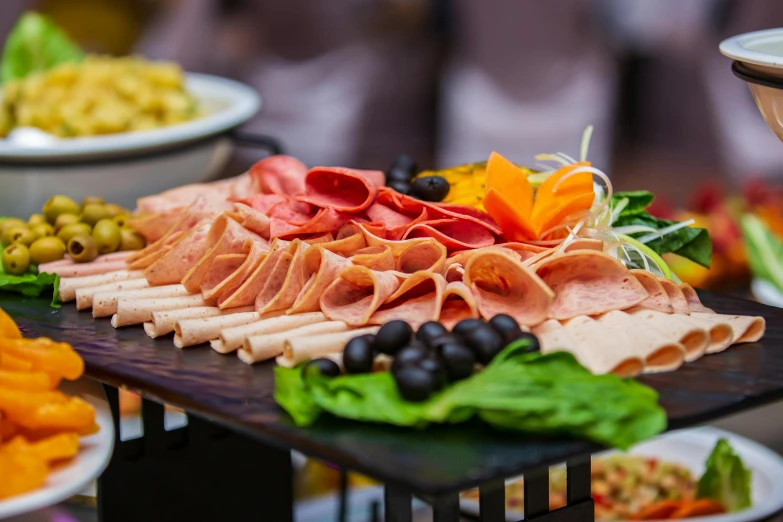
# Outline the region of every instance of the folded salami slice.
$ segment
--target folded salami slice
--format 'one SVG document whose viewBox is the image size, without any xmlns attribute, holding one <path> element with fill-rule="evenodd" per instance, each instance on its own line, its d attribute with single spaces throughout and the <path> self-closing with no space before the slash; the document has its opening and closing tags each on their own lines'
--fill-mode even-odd
<svg viewBox="0 0 783 522">
<path fill-rule="evenodd" d="M 207 251 L 206 238 L 212 222 L 205 220 L 189 232 L 162 257 L 154 263 L 145 269 L 145 277 L 152 286 L 180 283 L 189 270 Z"/>
<path fill-rule="evenodd" d="M 85 288 L 121 281 L 143 278 L 143 271 L 133 271 L 124 269 L 97 275 L 72 278 L 60 278 L 58 289 L 61 301 L 66 302 L 70 301 L 76 298 L 76 289 Z"/>
<path fill-rule="evenodd" d="M 686 283 L 681 283 L 679 287 L 688 304 L 689 308 L 691 312 L 701 312 L 716 313 L 711 309 L 706 307 L 702 304 L 698 295 L 692 286 Z"/>
<path fill-rule="evenodd" d="M 174 331 L 175 333 L 173 341 L 175 346 L 179 348 L 183 348 L 208 342 L 219 337 L 221 330 L 235 326 L 252 323 L 261 320 L 262 316 L 256 312 L 241 312 L 206 318 L 183 319 L 176 322 Z"/>
<path fill-rule="evenodd" d="M 78 310 L 84 310 L 92 307 L 93 297 L 96 293 L 107 292 L 117 292 L 125 290 L 134 290 L 150 287 L 145 278 L 138 278 L 108 283 L 100 285 L 83 288 L 77 288 L 75 293 L 76 299 L 76 306 Z"/>
<path fill-rule="evenodd" d="M 243 252 L 247 251 L 244 262 L 229 275 L 211 287 L 211 283 L 205 276 L 205 281 L 202 281 L 202 294 L 205 299 L 215 299 L 220 304 L 230 297 L 242 284 L 258 266 L 268 254 L 268 245 L 251 240 L 247 240 L 243 248 Z"/>
<path fill-rule="evenodd" d="M 284 331 L 326 321 L 324 314 L 320 312 L 312 312 L 303 314 L 289 315 L 280 315 L 245 324 L 223 329 L 217 339 L 211 341 L 212 348 L 219 353 L 232 353 L 242 346 L 247 337 L 252 336 L 270 334 Z"/>
<path fill-rule="evenodd" d="M 409 216 L 381 203 L 376 202 L 368 208 L 366 212 L 371 221 L 385 224 L 387 239 L 391 239 L 395 240 L 400 239 L 411 226 L 429 219 L 429 214 L 426 207 L 423 207 L 416 216 Z"/>
<path fill-rule="evenodd" d="M 690 308 L 682 290 L 672 281 L 664 277 L 658 277 L 658 279 L 665 291 L 672 307 L 674 311 L 674 313 L 687 315 L 690 314 Z"/>
<path fill-rule="evenodd" d="M 376 235 L 368 228 L 368 224 L 364 223 L 362 224 L 356 223 L 356 227 L 361 231 L 368 246 L 388 246 L 396 259 L 403 251 L 413 245 L 428 241 L 428 238 L 416 238 L 404 240 L 388 240 L 382 237 Z"/>
<path fill-rule="evenodd" d="M 379 326 L 374 326 L 334 333 L 310 335 L 305 337 L 289 338 L 284 341 L 283 354 L 275 360 L 280 366 L 292 367 L 307 361 L 324 355 L 342 352 L 346 343 L 355 337 L 361 335 L 377 333 Z"/>
<path fill-rule="evenodd" d="M 495 238 L 488 228 L 474 222 L 450 218 L 431 220 L 419 223 L 410 227 L 403 236 L 403 239 L 422 238 L 422 237 L 433 238 L 445 246 L 451 251 L 469 249 L 476 249 L 491 246 L 495 243 Z"/>
<path fill-rule="evenodd" d="M 319 299 L 324 290 L 336 279 L 343 268 L 348 264 L 348 260 L 326 249 L 321 245 L 316 245 L 306 250 L 303 257 L 302 272 L 305 283 L 294 303 L 286 313 L 291 314 L 320 311 Z"/>
<path fill-rule="evenodd" d="M 281 332 L 263 335 L 255 335 L 247 337 L 237 353 L 239 359 L 248 364 L 252 364 L 279 356 L 283 353 L 284 344 L 286 340 L 317 335 L 347 331 L 350 327 L 341 321 L 325 321 L 307 325 Z"/>
<path fill-rule="evenodd" d="M 339 277 L 328 286 L 320 298 L 320 308 L 326 316 L 333 320 L 340 320 L 352 326 L 366 325 L 372 315 L 400 286 L 400 281 L 393 273 L 376 271 L 360 266 L 347 266 L 340 273 Z"/>
<path fill-rule="evenodd" d="M 285 263 L 290 263 L 290 259 L 296 246 L 290 242 L 277 239 L 272 242 L 270 253 L 262 259 L 255 269 L 245 280 L 237 290 L 223 300 L 219 302 L 218 306 L 222 309 L 251 305 L 255 303 L 256 298 L 261 292 L 282 256 L 288 259 Z"/>
<path fill-rule="evenodd" d="M 449 330 L 453 328 L 459 321 L 469 318 L 479 318 L 480 315 L 473 295 L 469 288 L 462 282 L 448 282 L 443 293 L 443 302 L 440 316 L 438 320 Z"/>
<path fill-rule="evenodd" d="M 305 193 L 296 199 L 321 207 L 330 207 L 337 211 L 351 213 L 358 213 L 368 208 L 374 202 L 379 187 L 384 186 L 384 175 L 382 171 L 350 169 L 339 167 L 314 167 L 308 171 L 305 177 Z"/>
<path fill-rule="evenodd" d="M 631 315 L 644 321 L 670 339 L 679 343 L 685 348 L 685 362 L 691 362 L 703 356 L 710 346 L 710 336 L 708 330 L 702 326 L 686 320 L 683 314 L 666 314 L 659 312 L 635 307 L 625 311 Z"/>
<path fill-rule="evenodd" d="M 304 181 L 307 170 L 306 166 L 299 161 L 292 157 L 283 155 L 273 155 L 258 162 L 251 167 L 249 174 L 265 193 L 280 194 L 293 196 L 304 192 Z"/>
<path fill-rule="evenodd" d="M 643 321 L 621 311 L 611 311 L 597 318 L 598 321 L 627 346 L 629 353 L 636 355 L 644 361 L 644 373 L 654 373 L 675 370 L 681 366 L 685 359 L 685 348 L 677 342 L 664 335 Z"/>
<path fill-rule="evenodd" d="M 356 251 L 354 255 L 349 258 L 351 263 L 358 266 L 363 266 L 375 270 L 382 271 L 395 270 L 395 258 L 389 245 L 376 245 L 366 247 Z"/>
<path fill-rule="evenodd" d="M 270 228 L 270 237 L 274 238 L 277 237 L 292 238 L 316 234 L 332 233 L 336 232 L 346 223 L 354 217 L 350 214 L 338 211 L 332 207 L 320 208 L 317 213 L 310 219 L 306 222 L 300 225 L 295 225 L 279 219 L 272 218 Z"/>
<path fill-rule="evenodd" d="M 304 253 L 311 247 L 307 244 L 297 239 L 292 242 L 293 253 L 284 253 L 270 274 L 266 283 L 256 298 L 255 306 L 259 313 L 265 313 L 277 310 L 287 310 L 293 305 L 306 282 L 302 268 Z"/>
<path fill-rule="evenodd" d="M 674 313 L 674 309 L 672 303 L 666 290 L 658 278 L 646 270 L 635 269 L 630 271 L 634 276 L 642 285 L 648 293 L 648 297 L 638 304 L 638 307 L 655 310 L 665 313 Z"/>
<path fill-rule="evenodd" d="M 153 311 L 170 310 L 192 307 L 210 306 L 212 303 L 205 301 L 200 294 L 193 294 L 179 297 L 141 299 L 135 298 L 120 298 L 117 303 L 117 311 L 111 319 L 111 323 L 113 327 L 117 328 L 130 325 L 141 324 L 152 320 L 152 315 Z"/>
<path fill-rule="evenodd" d="M 505 313 L 516 319 L 521 325 L 532 326 L 543 322 L 552 311 L 554 295 L 551 289 L 534 273 L 525 267 L 517 256 L 506 249 L 494 247 L 475 252 L 470 258 L 465 267 L 464 282 L 473 293 L 480 313 L 485 319 L 489 319 L 500 313 Z"/>
<path fill-rule="evenodd" d="M 430 321 L 436 321 L 440 318 L 446 281 L 440 274 L 425 270 L 411 274 L 370 318 L 369 323 L 374 324 L 382 324 L 395 319 L 405 320 L 415 330 L 424 323 Z"/>
<path fill-rule="evenodd" d="M 92 314 L 94 318 L 111 316 L 116 313 L 118 300 L 121 298 L 163 298 L 187 296 L 188 292 L 181 284 L 163 285 L 162 286 L 131 290 L 113 291 L 100 292 L 93 295 Z"/>
<path fill-rule="evenodd" d="M 249 312 L 253 311 L 252 307 L 242 307 L 224 311 L 214 306 L 202 306 L 173 310 L 157 311 L 153 312 L 151 321 L 144 323 L 144 329 L 148 336 L 155 338 L 174 332 L 176 323 L 185 319 L 202 319 L 235 313 Z"/>
<path fill-rule="evenodd" d="M 732 331 L 732 339 L 731 344 L 756 342 L 764 335 L 765 329 L 765 318 L 757 316 L 742 316 L 723 314 L 718 314 L 711 312 L 692 312 L 691 317 L 704 321 L 708 321 L 714 323 L 724 323 L 729 325 Z M 709 348 L 707 353 L 712 353 Z"/>
<path fill-rule="evenodd" d="M 395 267 L 398 272 L 409 274 L 423 270 L 440 273 L 443 269 L 446 261 L 447 251 L 446 247 L 436 240 L 433 239 L 428 241 L 416 242 L 408 245 L 398 254 Z"/>
<path fill-rule="evenodd" d="M 614 310 L 622 310 L 633 306 L 643 301 L 649 295 L 640 282 L 617 260 L 600 252 L 585 250 L 579 250 L 562 254 L 552 255 L 537 265 L 536 272 L 555 294 L 554 302 L 549 313 L 550 318 L 564 320 L 581 315 L 598 315 Z"/>
</svg>

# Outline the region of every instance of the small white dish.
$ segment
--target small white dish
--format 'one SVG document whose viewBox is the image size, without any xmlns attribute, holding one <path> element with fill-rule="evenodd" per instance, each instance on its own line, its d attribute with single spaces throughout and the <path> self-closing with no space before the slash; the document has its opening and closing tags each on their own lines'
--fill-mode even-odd
<svg viewBox="0 0 783 522">
<path fill-rule="evenodd" d="M 37 490 L 0 501 L 0 519 L 6 518 L 42 509 L 63 501 L 79 493 L 87 487 L 101 474 L 108 464 L 112 455 L 115 439 L 114 426 L 110 409 L 101 385 L 94 381 L 83 378 L 74 382 L 63 382 L 60 389 L 66 393 L 80 397 L 92 404 L 96 412 L 96 421 L 100 428 L 99 432 L 88 437 L 81 438 L 79 454 L 49 475 L 44 486 Z"/>
<path fill-rule="evenodd" d="M 776 77 L 783 77 L 783 28 L 776 28 L 741 34 L 724 40 L 720 45 L 720 52 L 726 56 L 742 63 L 751 70 Z"/>
</svg>

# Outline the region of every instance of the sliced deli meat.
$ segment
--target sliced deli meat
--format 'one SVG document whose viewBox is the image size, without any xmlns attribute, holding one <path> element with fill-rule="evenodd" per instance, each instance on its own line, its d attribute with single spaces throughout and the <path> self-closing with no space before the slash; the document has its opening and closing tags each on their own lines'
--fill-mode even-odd
<svg viewBox="0 0 783 522">
<path fill-rule="evenodd" d="M 205 220 L 189 232 L 162 257 L 154 263 L 145 269 L 145 277 L 152 286 L 180 283 L 191 268 L 203 257 L 207 250 L 206 240 L 208 232 L 212 225 L 211 221 Z"/>
<path fill-rule="evenodd" d="M 491 246 L 495 243 L 495 237 L 486 227 L 473 222 L 449 218 L 422 222 L 410 227 L 404 235 L 402 239 L 425 238 L 433 238 L 445 246 L 451 251 L 455 250 L 474 249 Z"/>
<path fill-rule="evenodd" d="M 543 322 L 550 313 L 555 296 L 552 291 L 535 273 L 523 266 L 518 256 L 505 249 L 494 247 L 475 252 L 469 259 L 464 269 L 464 282 L 473 293 L 480 313 L 485 319 L 489 319 L 500 313 L 506 313 L 518 321 L 521 325 L 532 326 Z"/>
<path fill-rule="evenodd" d="M 250 177 L 260 186 L 261 192 L 293 196 L 303 193 L 305 188 L 304 181 L 307 170 L 306 166 L 296 159 L 285 155 L 274 155 L 261 160 L 252 166 L 249 172 Z"/>
<path fill-rule="evenodd" d="M 152 313 L 155 311 L 166 310 L 174 310 L 182 308 L 194 307 L 211 306 L 210 302 L 204 300 L 200 294 L 187 295 L 187 296 L 163 298 L 150 298 L 146 299 L 132 298 L 120 298 L 117 303 L 117 311 L 112 318 L 111 323 L 115 328 L 147 322 L 152 320 Z"/>
<path fill-rule="evenodd" d="M 731 345 L 734 338 L 734 333 L 732 327 L 728 322 L 718 319 L 711 320 L 703 317 L 689 315 L 679 314 L 680 318 L 705 329 L 709 335 L 709 343 L 705 354 L 719 353 L 725 350 Z"/>
<path fill-rule="evenodd" d="M 303 326 L 285 331 L 263 335 L 256 335 L 247 337 L 237 353 L 239 359 L 248 364 L 252 364 L 282 355 L 285 342 L 289 339 L 346 331 L 349 329 L 348 325 L 340 321 L 324 321 L 313 324 Z"/>
<path fill-rule="evenodd" d="M 480 314 L 474 297 L 469 288 L 462 281 L 448 283 L 443 293 L 443 302 L 441 308 L 441 313 L 438 320 L 449 330 L 453 328 L 459 321 L 469 318 L 479 318 Z"/>
<path fill-rule="evenodd" d="M 262 212 L 242 203 L 236 202 L 235 207 L 236 213 L 240 216 L 242 226 L 251 231 L 268 240 L 270 236 L 270 219 Z"/>
<path fill-rule="evenodd" d="M 599 315 L 609 311 L 626 309 L 639 303 L 648 297 L 648 293 L 637 279 L 617 260 L 600 252 L 588 250 L 580 250 L 551 256 L 536 266 L 536 272 L 555 294 L 554 301 L 549 312 L 549 318 L 561 320 L 565 320 L 581 315 Z"/>
<path fill-rule="evenodd" d="M 108 283 L 101 285 L 84 288 L 78 288 L 75 293 L 76 299 L 76 306 L 78 310 L 84 310 L 92 307 L 93 297 L 96 293 L 107 292 L 117 292 L 125 290 L 134 290 L 150 287 L 145 278 L 138 278 Z"/>
<path fill-rule="evenodd" d="M 639 357 L 644 361 L 644 373 L 654 373 L 677 370 L 685 361 L 685 349 L 682 345 L 661 333 L 641 320 L 621 311 L 611 311 L 597 318 L 599 322 L 626 345 L 629 352 Z"/>
<path fill-rule="evenodd" d="M 175 325 L 174 345 L 179 348 L 183 348 L 204 343 L 218 338 L 223 329 L 254 322 L 261 320 L 263 316 L 254 311 L 249 312 L 240 312 L 218 316 L 205 318 L 180 319 Z"/>
<path fill-rule="evenodd" d="M 302 261 L 302 276 L 305 282 L 293 305 L 287 310 L 288 314 L 318 311 L 320 310 L 319 300 L 323 292 L 338 276 L 344 267 L 348 264 L 348 260 L 328 250 L 321 245 L 317 245 L 307 249 L 304 253 Z"/>
<path fill-rule="evenodd" d="M 280 240 L 274 240 L 271 246 L 270 252 L 261 261 L 253 271 L 233 293 L 219 302 L 218 306 L 222 309 L 251 305 L 255 303 L 257 297 L 262 291 L 270 276 L 275 269 L 281 257 L 285 257 L 290 260 L 295 246 L 291 242 Z"/>
<path fill-rule="evenodd" d="M 123 290 L 119 291 L 115 290 L 99 292 L 93 295 L 92 314 L 94 318 L 111 316 L 116 313 L 118 300 L 121 298 L 152 298 L 159 299 L 173 297 L 187 296 L 189 292 L 180 284 L 168 285 L 131 290 Z"/>
<path fill-rule="evenodd" d="M 640 374 L 644 367 L 643 358 L 631 351 L 624 336 L 618 337 L 602 323 L 586 316 L 579 316 L 564 322 L 563 326 L 575 343 L 574 347 L 570 350 L 579 362 L 595 374 L 613 373 L 623 377 L 628 377 Z"/>
<path fill-rule="evenodd" d="M 664 277 L 658 277 L 658 279 L 665 291 L 675 313 L 680 314 L 690 314 L 690 308 L 682 290 L 672 281 Z"/>
<path fill-rule="evenodd" d="M 306 282 L 303 270 L 304 256 L 310 245 L 297 239 L 292 242 L 293 254 L 284 254 L 270 275 L 269 279 L 256 299 L 255 304 L 257 310 L 261 313 L 271 312 L 277 310 L 285 311 L 293 305 Z M 291 256 L 289 265 L 285 268 L 285 263 L 289 255 Z"/>
<path fill-rule="evenodd" d="M 724 323 L 729 325 L 732 330 L 732 344 L 756 342 L 763 337 L 765 330 L 765 318 L 757 316 L 743 316 L 724 314 L 717 314 L 713 312 L 693 312 L 690 316 L 714 323 Z"/>
<path fill-rule="evenodd" d="M 57 274 L 62 278 L 74 278 L 105 274 L 113 272 L 127 268 L 126 260 L 120 259 L 119 260 L 100 262 L 94 262 L 79 264 L 74 264 L 51 267 L 47 269 L 47 273 Z"/>
<path fill-rule="evenodd" d="M 311 335 L 306 337 L 290 338 L 284 341 L 283 354 L 276 359 L 280 366 L 292 367 L 312 359 L 329 354 L 342 352 L 347 342 L 357 336 L 376 333 L 380 327 L 374 326 L 341 332 Z"/>
<path fill-rule="evenodd" d="M 278 315 L 250 323 L 227 328 L 221 330 L 219 337 L 211 342 L 211 347 L 220 353 L 229 353 L 235 351 L 242 346 L 246 338 L 251 336 L 271 334 L 326 321 L 324 314 L 320 312 L 291 315 Z"/>
<path fill-rule="evenodd" d="M 268 245 L 247 239 L 242 251 L 247 251 L 243 263 L 226 277 L 218 281 L 217 280 L 219 276 L 214 275 L 214 285 L 211 270 L 202 282 L 202 294 L 205 299 L 215 299 L 220 304 L 230 297 L 243 283 L 259 265 L 268 254 Z"/>
<path fill-rule="evenodd" d="M 382 171 L 349 169 L 341 167 L 314 167 L 308 171 L 305 177 L 305 185 L 304 194 L 298 197 L 299 200 L 321 207 L 328 207 L 340 212 L 357 213 L 366 209 L 374 202 L 379 188 L 384 185 L 384 175 Z"/>
<path fill-rule="evenodd" d="M 383 324 L 389 321 L 397 319 L 406 321 L 415 330 L 424 323 L 430 321 L 437 321 L 440 316 L 446 284 L 445 278 L 439 274 L 424 270 L 410 275 L 399 287 L 370 318 L 369 322 L 375 324 Z"/>
<path fill-rule="evenodd" d="M 655 310 L 665 313 L 674 313 L 674 309 L 668 293 L 659 279 L 651 273 L 645 270 L 635 269 L 629 271 L 642 285 L 649 295 L 637 305 L 640 307 Z"/>
<path fill-rule="evenodd" d="M 395 267 L 395 258 L 389 245 L 376 245 L 363 248 L 357 251 L 349 259 L 353 265 L 362 266 L 375 270 L 382 271 L 393 270 Z"/>
<path fill-rule="evenodd" d="M 706 307 L 702 304 L 700 299 L 694 288 L 690 285 L 686 283 L 681 283 L 679 287 L 688 304 L 689 308 L 691 312 L 702 312 L 715 313 L 713 310 Z"/>
<path fill-rule="evenodd" d="M 82 288 L 87 288 L 115 282 L 143 278 L 143 271 L 133 271 L 124 269 L 116 271 L 97 275 L 74 278 L 60 278 L 58 289 L 61 301 L 66 302 L 70 301 L 76 298 L 76 290 Z"/>
<path fill-rule="evenodd" d="M 409 245 L 398 254 L 395 265 L 395 270 L 402 273 L 409 274 L 423 270 L 434 272 L 441 272 L 446 262 L 447 248 L 434 239 L 429 241 L 417 242 Z"/>
<path fill-rule="evenodd" d="M 372 314 L 400 287 L 400 280 L 391 272 L 378 272 L 362 266 L 347 266 L 340 273 L 337 279 L 328 286 L 320 298 L 320 308 L 326 316 L 333 320 L 340 320 L 352 326 L 360 326 L 368 323 Z"/>
<path fill-rule="evenodd" d="M 685 359 L 687 363 L 693 361 L 704 355 L 710 345 L 710 336 L 708 330 L 701 326 L 685 320 L 681 314 L 666 314 L 652 310 L 637 308 L 626 310 L 629 314 L 644 321 L 662 334 L 682 345 L 685 349 Z"/>
</svg>

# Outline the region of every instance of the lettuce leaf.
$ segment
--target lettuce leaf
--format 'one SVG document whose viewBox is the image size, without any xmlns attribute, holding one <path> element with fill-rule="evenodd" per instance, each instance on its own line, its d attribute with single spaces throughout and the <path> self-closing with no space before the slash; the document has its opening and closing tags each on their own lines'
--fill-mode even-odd
<svg viewBox="0 0 783 522">
<path fill-rule="evenodd" d="M 81 61 L 84 55 L 77 45 L 68 37 L 66 33 L 48 18 L 35 12 L 27 12 L 21 16 L 7 37 L 3 51 L 0 67 L 0 81 L 4 82 L 23 78 L 33 73 L 46 71 L 55 66 L 64 63 Z"/>
<path fill-rule="evenodd" d="M 779 291 L 783 292 L 783 244 L 765 224 L 757 217 L 751 214 L 747 214 L 740 218 L 751 271 L 754 277 L 768 281 L 776 287 Z"/>
<path fill-rule="evenodd" d="M 721 503 L 730 513 L 751 507 L 751 471 L 744 466 L 743 461 L 735 452 L 726 439 L 720 439 L 707 460 L 705 472 L 699 481 L 697 489 L 697 498 L 705 498 L 714 500 Z"/>
<path fill-rule="evenodd" d="M 613 375 L 594 375 L 580 365 L 572 355 L 564 352 L 543 355 L 526 353 L 527 341 L 522 340 L 507 347 L 488 367 L 470 378 L 454 384 L 422 403 L 410 403 L 400 398 L 392 375 L 387 372 L 341 376 L 334 378 L 316 377 L 303 381 L 300 369 L 275 368 L 276 385 L 275 400 L 290 414 L 297 425 L 308 426 L 315 422 L 322 412 L 353 420 L 421 428 L 433 423 L 460 423 L 476 417 L 499 429 L 546 436 L 580 437 L 623 449 L 663 431 L 666 426 L 666 415 L 658 404 L 656 391 L 633 381 L 625 381 Z"/>
<path fill-rule="evenodd" d="M 6 291 L 19 293 L 26 296 L 35 297 L 40 295 L 44 292 L 53 287 L 53 295 L 51 306 L 56 308 L 60 308 L 59 290 L 58 292 L 59 280 L 59 276 L 47 273 L 39 273 L 36 267 L 31 266 L 27 273 L 18 276 L 6 273 L 3 268 L 2 261 L 2 251 L 0 251 L 0 291 Z M 0 222 L 6 219 L 6 217 L 0 217 Z"/>
<path fill-rule="evenodd" d="M 628 201 L 626 205 L 619 215 L 621 217 L 644 213 L 646 213 L 646 209 L 653 202 L 655 197 L 654 194 L 648 191 L 628 191 L 624 192 L 619 192 L 614 194 L 611 199 L 611 206 L 615 207 L 624 199 Z"/>
</svg>

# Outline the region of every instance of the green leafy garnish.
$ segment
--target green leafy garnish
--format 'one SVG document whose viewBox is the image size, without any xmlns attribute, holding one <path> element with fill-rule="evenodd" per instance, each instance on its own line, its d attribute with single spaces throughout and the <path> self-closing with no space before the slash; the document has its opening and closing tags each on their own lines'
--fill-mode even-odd
<svg viewBox="0 0 783 522">
<path fill-rule="evenodd" d="M 730 513 L 751 507 L 751 471 L 744 466 L 741 458 L 736 454 L 726 439 L 720 439 L 707 460 L 705 472 L 699 481 L 697 491 L 697 498 L 705 498 L 714 500 L 722 504 Z"/>
<path fill-rule="evenodd" d="M 684 226 L 667 232 L 660 237 L 656 237 L 649 232 L 638 232 L 628 233 L 631 237 L 638 239 L 648 237 L 643 242 L 651 249 L 659 255 L 670 253 L 679 255 L 707 268 L 711 265 L 712 245 L 707 229 Z M 660 231 L 677 226 L 678 222 L 653 217 L 645 210 L 654 200 L 653 194 L 645 191 L 615 193 L 612 197 L 612 207 L 616 208 L 621 205 L 622 210 L 613 218 L 612 227 L 632 227 L 641 226 Z"/>
<path fill-rule="evenodd" d="M 3 51 L 0 67 L 0 81 L 4 82 L 23 78 L 33 73 L 46 71 L 57 65 L 64 63 L 81 61 L 85 53 L 68 37 L 66 33 L 48 18 L 35 12 L 27 12 L 21 16 L 7 37 Z"/>
<path fill-rule="evenodd" d="M 59 289 L 59 276 L 47 273 L 39 273 L 37 267 L 31 266 L 26 273 L 18 276 L 6 273 L 3 268 L 2 261 L 2 251 L 0 251 L 0 291 L 6 291 L 19 293 L 23 295 L 34 297 L 40 295 L 53 286 L 53 295 L 51 306 L 56 308 L 60 308 Z M 0 217 L 0 222 L 4 221 L 7 217 Z"/>
<path fill-rule="evenodd" d="M 779 291 L 783 292 L 783 242 L 757 217 L 751 214 L 745 214 L 741 219 L 741 224 L 745 240 L 750 267 L 752 272 L 755 277 L 769 282 L 775 286 Z"/>
<path fill-rule="evenodd" d="M 386 372 L 357 375 L 346 375 L 333 378 L 315 377 L 303 381 L 300 369 L 275 368 L 276 385 L 275 398 L 299 426 L 312 425 L 323 411 L 339 417 L 361 421 L 422 428 L 431 423 L 460 423 L 476 417 L 499 429 L 548 436 L 582 437 L 607 445 L 625 449 L 664 430 L 666 426 L 666 415 L 658 404 L 656 392 L 646 386 L 611 375 L 594 375 L 580 365 L 571 354 L 564 352 L 548 354 L 526 353 L 527 341 L 522 340 L 509 346 L 486 368 L 468 379 L 456 383 L 422 403 L 410 403 L 401 398 L 391 374 Z"/>
</svg>

